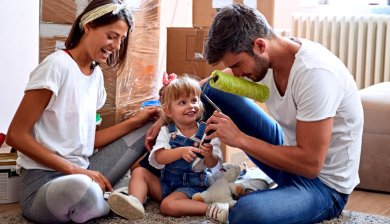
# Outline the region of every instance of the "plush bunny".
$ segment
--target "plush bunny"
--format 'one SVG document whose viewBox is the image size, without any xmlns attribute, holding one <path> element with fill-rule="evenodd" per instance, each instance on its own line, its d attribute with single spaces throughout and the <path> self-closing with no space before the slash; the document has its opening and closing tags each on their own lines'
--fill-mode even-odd
<svg viewBox="0 0 390 224">
<path fill-rule="evenodd" d="M 193 195 L 192 199 L 210 204 L 216 202 L 225 202 L 229 203 L 230 208 L 237 202 L 233 198 L 233 196 L 239 196 L 243 193 L 244 189 L 243 184 L 239 183 L 235 183 L 240 174 L 241 170 L 240 165 L 225 163 L 222 168 L 218 171 L 212 174 L 210 178 L 210 185 L 207 190 L 200 193 L 197 193 Z"/>
</svg>

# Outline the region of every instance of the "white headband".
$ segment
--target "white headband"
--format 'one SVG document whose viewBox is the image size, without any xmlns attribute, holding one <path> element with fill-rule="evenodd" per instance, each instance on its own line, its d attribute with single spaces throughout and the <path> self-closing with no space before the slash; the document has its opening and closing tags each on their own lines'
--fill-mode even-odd
<svg viewBox="0 0 390 224">
<path fill-rule="evenodd" d="M 127 8 L 127 5 L 124 3 L 121 4 L 109 3 L 96 8 L 86 13 L 81 17 L 79 25 L 80 29 L 83 29 L 83 26 L 92 21 L 108 13 L 112 12 L 113 15 L 115 15 L 119 13 L 122 10 Z"/>
</svg>

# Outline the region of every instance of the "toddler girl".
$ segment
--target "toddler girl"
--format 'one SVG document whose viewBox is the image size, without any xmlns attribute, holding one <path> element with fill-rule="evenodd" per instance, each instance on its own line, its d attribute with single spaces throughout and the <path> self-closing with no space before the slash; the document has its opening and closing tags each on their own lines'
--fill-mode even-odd
<svg viewBox="0 0 390 224">
<path fill-rule="evenodd" d="M 160 209 L 162 214 L 177 217 L 191 215 L 203 215 L 211 213 L 210 210 L 215 210 L 216 204 L 208 205 L 202 202 L 196 201 L 191 199 L 193 194 L 206 190 L 209 184 L 208 178 L 205 169 L 222 165 L 222 156 L 219 140 L 215 138 L 209 143 L 202 144 L 202 140 L 205 135 L 205 130 L 206 126 L 204 122 L 199 122 L 203 111 L 203 105 L 200 99 L 201 89 L 198 81 L 186 75 L 177 78 L 175 74 L 168 75 L 164 73 L 163 84 L 164 85 L 160 93 L 160 98 L 163 116 L 166 122 L 166 126 L 163 126 L 160 131 L 155 144 L 149 156 L 149 161 L 152 166 L 160 170 L 160 177 L 155 175 L 147 169 L 143 167 L 138 167 L 133 170 L 128 191 L 130 195 L 126 195 L 122 192 L 113 192 L 109 198 L 109 201 L 112 211 L 128 219 L 136 219 L 143 218 L 145 213 L 143 205 L 148 195 L 157 202 L 161 202 Z M 201 154 L 203 158 L 200 163 L 194 164 L 194 161 L 199 161 L 197 154 Z"/>
</svg>

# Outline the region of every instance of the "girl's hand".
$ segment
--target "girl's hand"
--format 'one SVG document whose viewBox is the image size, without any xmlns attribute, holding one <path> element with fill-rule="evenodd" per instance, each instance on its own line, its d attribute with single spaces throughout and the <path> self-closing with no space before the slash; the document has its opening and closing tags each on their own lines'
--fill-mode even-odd
<svg viewBox="0 0 390 224">
<path fill-rule="evenodd" d="M 213 152 L 213 148 L 212 144 L 208 143 L 203 143 L 205 144 L 201 144 L 200 147 L 200 154 L 204 156 L 205 157 L 211 157 Z"/>
<path fill-rule="evenodd" d="M 217 155 L 214 153 L 213 152 L 213 145 L 209 143 L 203 143 L 200 147 L 200 152 L 204 157 L 204 164 L 209 168 L 215 167 L 218 163 L 219 159 Z"/>
<path fill-rule="evenodd" d="M 189 147 L 181 147 L 181 157 L 186 161 L 190 163 L 190 162 L 194 161 L 197 157 L 198 156 L 194 153 L 198 152 L 199 154 L 200 150 L 199 149 L 191 146 L 187 146 Z"/>
</svg>

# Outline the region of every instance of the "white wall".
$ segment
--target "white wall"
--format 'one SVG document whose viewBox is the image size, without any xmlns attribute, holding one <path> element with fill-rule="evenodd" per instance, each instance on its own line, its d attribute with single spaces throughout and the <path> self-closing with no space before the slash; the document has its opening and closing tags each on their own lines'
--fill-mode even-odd
<svg viewBox="0 0 390 224">
<path fill-rule="evenodd" d="M 30 72 L 37 66 L 39 59 L 39 0 L 0 0 L 0 19 L 1 23 L 0 27 L 1 31 L 0 40 L 0 124 L 0 132 L 6 133 L 13 116 L 23 96 L 25 87 L 27 83 Z"/>
<path fill-rule="evenodd" d="M 318 0 L 275 0 L 274 24 L 274 28 L 275 28 L 279 30 L 290 30 L 292 26 L 292 17 L 293 13 L 302 7 L 312 6 L 314 5 L 318 5 Z"/>
</svg>

